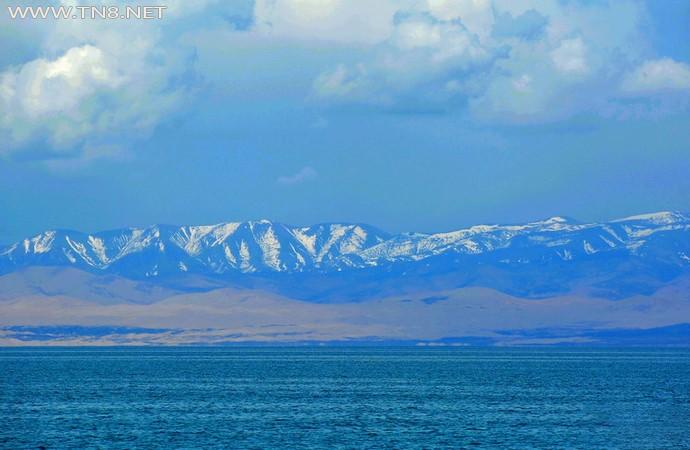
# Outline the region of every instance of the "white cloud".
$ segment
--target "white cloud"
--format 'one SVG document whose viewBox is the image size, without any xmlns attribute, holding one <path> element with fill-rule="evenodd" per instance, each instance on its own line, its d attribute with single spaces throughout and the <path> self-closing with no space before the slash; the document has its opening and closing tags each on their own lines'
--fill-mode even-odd
<svg viewBox="0 0 690 450">
<path fill-rule="evenodd" d="M 471 63 L 483 59 L 487 56 L 487 52 L 481 45 L 479 39 L 462 25 L 448 21 L 431 20 L 423 15 L 414 15 L 399 21 L 395 29 L 392 41 L 400 51 L 425 50 L 429 52 L 429 59 L 431 63 L 441 64 L 448 61 Z"/>
<path fill-rule="evenodd" d="M 370 0 L 256 0 L 254 10 L 255 32 L 287 38 L 340 43 L 374 44 L 385 40 L 390 34 L 394 14 L 405 2 L 400 3 L 392 0 L 379 0 L 374 6 Z"/>
<path fill-rule="evenodd" d="M 284 185 L 292 185 L 301 183 L 315 179 L 318 175 L 316 170 L 309 166 L 305 166 L 296 173 L 292 175 L 281 176 L 275 181 L 279 184 Z"/>
<path fill-rule="evenodd" d="M 639 58 L 642 52 L 647 51 L 644 25 L 646 18 L 644 6 L 636 2 L 596 3 L 518 0 L 495 0 L 494 6 L 497 17 L 524 18 L 528 12 L 532 19 L 521 24 L 509 23 L 510 27 L 492 35 L 494 45 L 509 47 L 509 57 L 496 60 L 484 90 L 468 99 L 469 110 L 478 120 L 517 123 L 527 123 L 559 121 L 579 113 L 611 115 L 610 102 L 614 103 L 619 82 L 629 64 Z M 539 33 L 528 33 L 529 39 L 525 39 L 524 34 L 516 33 L 522 26 L 539 24 Z"/>
<path fill-rule="evenodd" d="M 173 113 L 189 97 L 189 84 L 198 82 L 197 75 L 219 92 L 231 96 L 265 95 L 269 100 L 290 90 L 291 99 L 308 97 L 323 107 L 352 103 L 376 108 L 410 110 L 429 108 L 440 111 L 465 110 L 479 120 L 522 121 L 556 120 L 583 111 L 596 111 L 598 105 L 622 93 L 641 96 L 690 89 L 690 66 L 668 59 L 652 59 L 626 74 L 631 65 L 645 57 L 645 8 L 639 2 L 565 2 L 557 0 L 340 0 L 256 0 L 246 13 L 254 15 L 239 27 L 227 18 L 233 14 L 198 14 L 210 5 L 217 12 L 232 3 L 209 0 L 195 2 L 152 0 L 169 6 L 163 21 L 47 21 L 37 26 L 38 51 L 14 66 L 0 69 L 0 154 L 19 150 L 31 142 L 39 142 L 59 156 L 89 153 L 91 159 L 101 149 L 121 148 L 133 134 L 144 136 Z"/>
<path fill-rule="evenodd" d="M 178 108 L 187 97 L 189 89 L 180 80 L 189 69 L 188 51 L 176 45 L 175 39 L 165 35 L 164 26 L 175 23 L 175 8 L 171 8 L 170 15 L 161 21 L 113 20 L 53 20 L 40 23 L 41 33 L 36 35 L 41 41 L 37 55 L 18 64 L 0 69 L 0 155 L 19 152 L 29 148 L 41 147 L 43 158 L 82 157 L 89 160 L 97 159 L 100 148 L 104 157 L 112 157 L 114 147 L 125 149 L 132 140 L 148 135 L 158 124 Z M 184 15 L 177 14 L 178 20 L 188 20 Z M 69 5 L 78 4 L 70 0 Z"/>
<path fill-rule="evenodd" d="M 520 92 L 526 92 L 530 90 L 532 79 L 528 74 L 522 74 L 521 76 L 513 80 L 512 84 L 515 89 Z"/>
<path fill-rule="evenodd" d="M 53 61 L 40 58 L 25 64 L 17 69 L 3 72 L 0 87 L 4 116 L 17 115 L 33 118 L 56 113 L 70 114 L 82 100 L 100 88 L 109 89 L 116 88 L 123 81 L 108 64 L 101 50 L 90 45 L 72 48 Z"/>
<path fill-rule="evenodd" d="M 429 12 L 436 18 L 440 20 L 447 21 L 460 20 L 466 29 L 477 36 L 481 39 L 486 39 L 491 33 L 495 21 L 492 2 L 489 0 L 427 0 L 427 7 Z"/>
<path fill-rule="evenodd" d="M 317 97 L 329 101 L 350 101 L 387 107 L 393 107 L 397 99 L 423 88 L 415 95 L 427 102 L 438 103 L 471 89 L 471 80 L 482 67 L 490 64 L 497 54 L 484 48 L 477 36 L 469 31 L 459 21 L 443 21 L 423 13 L 407 13 L 397 15 L 394 29 L 388 40 L 380 45 L 376 50 L 375 56 L 367 61 L 349 65 L 341 64 L 331 70 L 321 73 L 314 82 L 314 91 Z M 454 75 L 461 75 L 462 80 L 455 80 Z"/>
<path fill-rule="evenodd" d="M 583 41 L 580 37 L 562 40 L 559 46 L 553 50 L 550 54 L 553 63 L 558 70 L 564 73 L 581 74 L 587 73 L 589 69 L 586 56 L 586 47 Z"/>
<path fill-rule="evenodd" d="M 366 83 L 366 70 L 362 65 L 358 65 L 351 69 L 340 63 L 333 71 L 321 74 L 315 81 L 314 88 L 318 96 L 327 97 L 331 96 L 336 97 L 343 97 L 348 96 L 362 89 Z"/>
<path fill-rule="evenodd" d="M 311 47 L 328 42 L 350 46 L 351 52 L 363 55 L 360 62 L 342 62 L 318 73 L 313 83 L 313 97 L 325 102 L 344 103 L 350 102 L 368 104 L 386 108 L 395 106 L 396 99 L 422 86 L 426 86 L 425 101 L 439 102 L 468 89 L 473 83 L 464 80 L 452 83 L 447 76 L 461 72 L 471 72 L 497 56 L 482 45 L 480 36 L 489 36 L 493 20 L 490 0 L 466 0 L 446 2 L 431 0 L 427 3 L 414 0 L 393 1 L 383 0 L 374 5 L 368 0 L 258 0 L 255 5 L 255 26 L 251 31 L 259 36 L 275 36 L 290 40 L 295 46 L 305 42 Z"/>
<path fill-rule="evenodd" d="M 583 110 L 596 111 L 603 91 L 611 94 L 629 61 L 639 58 L 645 13 L 643 6 L 634 2 L 619 4 L 524 0 L 427 0 L 410 4 L 400 4 L 386 39 L 370 43 L 359 55 L 358 62 L 341 62 L 318 74 L 313 85 L 315 97 L 324 102 L 366 104 L 387 109 L 412 110 L 429 107 L 435 110 L 450 110 L 469 106 L 470 112 L 483 120 L 533 121 L 558 120 Z M 572 95 L 587 91 L 592 95 Z"/>
<path fill-rule="evenodd" d="M 677 91 L 686 91 L 690 92 L 690 65 L 678 62 L 668 58 L 647 61 L 638 67 L 631 73 L 624 78 L 621 87 L 621 91 L 627 94 L 653 94 L 662 92 Z"/>
</svg>

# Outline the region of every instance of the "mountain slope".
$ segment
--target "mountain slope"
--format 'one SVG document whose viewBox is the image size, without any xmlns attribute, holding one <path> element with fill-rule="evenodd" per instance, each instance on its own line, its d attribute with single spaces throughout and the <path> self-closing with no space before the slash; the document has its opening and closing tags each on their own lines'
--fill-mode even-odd
<svg viewBox="0 0 690 450">
<path fill-rule="evenodd" d="M 69 267 L 97 274 L 108 274 L 163 283 L 184 276 L 208 277 L 246 285 L 266 287 L 301 298 L 320 301 L 339 295 L 346 299 L 355 300 L 408 289 L 443 289 L 467 286 L 485 286 L 515 295 L 537 297 L 552 295 L 587 285 L 593 295 L 615 298 L 651 293 L 669 281 L 690 272 L 690 215 L 674 212 L 663 212 L 625 218 L 605 223 L 581 223 L 561 217 L 519 225 L 480 225 L 455 231 L 435 234 L 413 233 L 390 235 L 365 224 L 324 224 L 307 227 L 295 227 L 266 220 L 205 226 L 156 226 L 116 230 L 90 234 L 64 230 L 48 231 L 0 249 L 0 275 L 38 266 Z"/>
<path fill-rule="evenodd" d="M 328 224 L 305 227 L 293 227 L 264 220 L 241 223 L 226 223 L 208 226 L 188 226 L 178 227 L 158 225 L 145 228 L 133 228 L 89 234 L 64 230 L 47 231 L 7 247 L 0 252 L 0 270 L 6 273 L 18 268 L 33 266 L 70 266 L 86 270 L 129 275 L 140 277 L 157 277 L 181 272 L 201 273 L 219 275 L 230 272 L 248 273 L 265 272 L 297 272 L 329 267 L 344 260 L 349 255 L 354 255 L 387 239 L 387 234 L 366 225 Z"/>
</svg>

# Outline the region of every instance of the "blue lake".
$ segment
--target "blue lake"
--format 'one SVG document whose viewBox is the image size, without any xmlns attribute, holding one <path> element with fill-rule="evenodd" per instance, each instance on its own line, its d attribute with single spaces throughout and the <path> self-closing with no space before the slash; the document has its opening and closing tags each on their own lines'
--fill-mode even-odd
<svg viewBox="0 0 690 450">
<path fill-rule="evenodd" d="M 0 448 L 47 448 L 494 448 L 690 448 L 690 349 L 617 349 L 545 348 L 541 349 L 361 347 L 293 348 L 108 348 L 0 349 Z"/>
</svg>

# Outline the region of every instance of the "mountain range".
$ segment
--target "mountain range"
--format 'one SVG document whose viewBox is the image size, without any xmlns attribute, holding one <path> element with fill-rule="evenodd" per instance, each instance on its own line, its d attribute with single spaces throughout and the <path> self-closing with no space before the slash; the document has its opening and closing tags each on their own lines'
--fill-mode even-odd
<svg viewBox="0 0 690 450">
<path fill-rule="evenodd" d="M 114 230 L 89 234 L 66 230 L 50 230 L 22 240 L 0 250 L 0 275 L 35 266 L 71 267 L 93 273 L 119 275 L 132 279 L 158 280 L 165 283 L 185 275 L 197 275 L 218 281 L 273 278 L 277 280 L 350 276 L 361 279 L 442 275 L 456 279 L 456 285 L 476 284 L 528 294 L 548 293 L 559 279 L 566 285 L 597 272 L 599 287 L 616 286 L 622 291 L 611 295 L 625 295 L 625 284 L 633 284 L 643 292 L 690 270 L 690 215 L 677 212 L 661 212 L 624 218 L 604 223 L 581 223 L 561 216 L 519 225 L 479 225 L 454 231 L 433 234 L 417 233 L 390 234 L 366 224 L 323 224 L 306 227 L 296 227 L 264 220 L 203 226 L 155 226 Z M 501 271 L 516 277 L 515 283 L 507 283 L 498 276 Z M 495 282 L 487 278 L 491 271 L 495 274 Z"/>
<path fill-rule="evenodd" d="M 543 341 L 591 340 L 593 336 L 610 336 L 611 330 L 623 330 L 626 336 L 656 327 L 681 326 L 690 323 L 690 215 L 679 212 L 657 212 L 600 223 L 583 223 L 563 216 L 514 225 L 478 225 L 450 232 L 391 234 L 365 224 L 325 224 L 297 227 L 265 220 L 202 226 L 155 226 L 88 233 L 65 230 L 49 230 L 0 249 L 0 344 L 21 342 L 27 330 L 1 327 L 58 326 L 122 326 L 169 330 L 145 335 L 154 343 L 164 335 L 167 343 L 198 343 L 257 340 L 284 341 L 470 338 L 526 343 L 536 336 Z"/>
</svg>

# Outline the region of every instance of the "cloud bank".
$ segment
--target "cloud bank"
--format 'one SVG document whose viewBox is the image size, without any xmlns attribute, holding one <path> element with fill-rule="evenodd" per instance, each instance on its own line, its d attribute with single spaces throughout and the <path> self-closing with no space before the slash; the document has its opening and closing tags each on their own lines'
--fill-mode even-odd
<svg viewBox="0 0 690 450">
<path fill-rule="evenodd" d="M 409 0 L 372 2 L 356 0 L 258 0 L 252 3 L 196 2 L 167 2 L 168 9 L 162 21 L 44 21 L 39 24 L 11 22 L 4 16 L 0 21 L 16 38 L 28 41 L 21 59 L 0 67 L 0 155 L 8 155 L 39 146 L 47 157 L 82 157 L 88 149 L 126 145 L 147 135 L 195 101 L 223 92 L 222 107 L 237 111 L 270 81 L 279 79 L 296 91 L 289 100 L 327 111 L 353 107 L 380 112 L 441 112 L 475 122 L 520 124 L 560 121 L 579 114 L 624 115 L 628 107 L 640 112 L 639 99 L 673 98 L 665 112 L 684 110 L 690 99 L 690 65 L 653 51 L 646 6 L 638 1 L 602 2 L 514 0 Z M 253 57 L 267 55 L 258 72 L 246 75 L 247 48 Z M 281 87 L 277 87 L 276 101 L 281 101 Z"/>
</svg>

